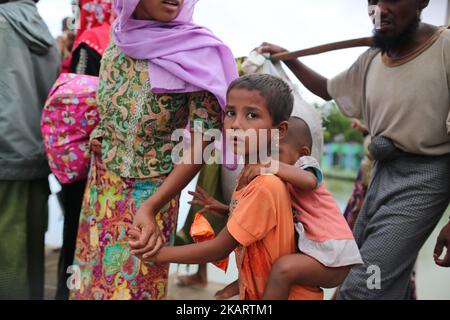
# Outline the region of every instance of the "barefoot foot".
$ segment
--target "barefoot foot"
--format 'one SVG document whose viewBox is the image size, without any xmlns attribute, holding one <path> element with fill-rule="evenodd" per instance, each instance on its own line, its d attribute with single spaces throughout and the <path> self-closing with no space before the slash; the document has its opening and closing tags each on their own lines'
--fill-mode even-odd
<svg viewBox="0 0 450 320">
<path fill-rule="evenodd" d="M 207 279 L 201 276 L 197 273 L 196 274 L 185 276 L 181 276 L 177 278 L 178 282 L 177 283 L 178 286 L 183 287 L 199 287 L 203 288 L 207 286 Z"/>
<path fill-rule="evenodd" d="M 233 282 L 225 287 L 225 288 L 216 292 L 215 297 L 218 300 L 227 300 L 237 295 L 239 295 L 239 286 L 237 282 Z"/>
</svg>

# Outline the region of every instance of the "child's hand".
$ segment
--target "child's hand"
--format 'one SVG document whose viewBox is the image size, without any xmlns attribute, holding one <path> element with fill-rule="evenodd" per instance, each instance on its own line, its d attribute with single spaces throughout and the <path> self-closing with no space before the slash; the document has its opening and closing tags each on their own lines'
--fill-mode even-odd
<svg viewBox="0 0 450 320">
<path fill-rule="evenodd" d="M 157 249 L 159 250 L 155 253 L 151 252 L 147 253 L 136 253 L 136 251 L 132 251 L 133 256 L 134 255 L 141 260 L 147 262 L 157 262 L 157 253 L 162 249 Z M 129 238 L 135 241 L 138 240 L 141 236 L 141 231 L 137 228 L 132 226 L 128 232 Z"/>
<path fill-rule="evenodd" d="M 130 230 L 129 233 L 132 240 L 129 243 L 131 250 L 132 248 L 131 254 L 138 256 L 142 256 L 147 254 L 150 256 L 154 255 L 162 246 L 164 243 L 163 237 L 155 219 L 155 215 L 144 206 L 142 206 L 137 212 L 134 218 L 133 222 L 133 226 Z"/>
<path fill-rule="evenodd" d="M 194 197 L 194 199 L 188 203 L 192 205 L 197 205 L 202 206 L 206 210 L 219 215 L 222 217 L 229 214 L 229 207 L 209 195 L 205 190 L 200 187 L 197 187 L 195 192 L 189 191 L 188 193 Z"/>
<path fill-rule="evenodd" d="M 240 179 L 238 184 L 239 186 L 243 186 L 248 184 L 256 177 L 263 174 L 272 173 L 271 171 L 270 173 L 270 163 L 265 165 L 261 164 L 253 164 L 245 166 L 241 174 Z"/>
</svg>

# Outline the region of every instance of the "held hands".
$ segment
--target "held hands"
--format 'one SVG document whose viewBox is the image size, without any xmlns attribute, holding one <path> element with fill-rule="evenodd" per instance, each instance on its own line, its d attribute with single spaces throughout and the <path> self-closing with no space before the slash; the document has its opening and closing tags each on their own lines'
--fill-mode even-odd
<svg viewBox="0 0 450 320">
<path fill-rule="evenodd" d="M 187 192 L 195 198 L 192 201 L 188 202 L 191 205 L 198 205 L 203 207 L 204 209 L 222 217 L 228 215 L 229 211 L 229 207 L 214 198 L 208 194 L 205 190 L 198 186 L 197 185 L 196 192 L 191 191 Z"/>
<path fill-rule="evenodd" d="M 140 253 L 140 251 L 131 250 L 131 254 L 135 256 L 142 261 L 147 262 L 158 262 L 157 257 L 158 253 L 162 248 L 159 249 L 155 251 L 157 252 L 152 251 L 147 253 Z M 131 227 L 128 233 L 130 238 L 131 239 L 135 241 L 139 239 L 141 235 L 141 231 L 137 228 L 135 227 Z"/>
<path fill-rule="evenodd" d="M 147 207 L 143 205 L 137 212 L 133 221 L 133 225 L 129 231 L 130 240 L 129 243 L 131 250 L 131 254 L 136 256 L 144 260 L 153 256 L 160 250 L 164 243 L 163 237 L 155 219 L 155 213 Z"/>
<path fill-rule="evenodd" d="M 448 223 L 442 230 L 439 235 L 435 246 L 434 253 L 434 259 L 436 264 L 442 267 L 450 267 L 450 223 Z M 440 260 L 440 256 L 442 255 L 444 247 L 446 248 L 446 254 L 444 258 Z"/>
</svg>

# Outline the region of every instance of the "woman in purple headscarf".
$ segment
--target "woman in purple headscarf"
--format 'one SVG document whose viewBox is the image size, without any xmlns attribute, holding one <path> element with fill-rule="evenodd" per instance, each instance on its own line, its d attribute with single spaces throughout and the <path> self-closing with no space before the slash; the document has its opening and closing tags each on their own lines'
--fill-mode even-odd
<svg viewBox="0 0 450 320">
<path fill-rule="evenodd" d="M 103 56 L 97 100 L 101 117 L 99 125 L 91 137 L 94 154 L 82 208 L 74 263 L 81 270 L 72 277 L 71 299 L 163 299 L 167 293 L 168 264 L 145 264 L 131 254 L 127 233 L 133 226 L 140 229 L 142 237 L 134 243 L 135 247 L 146 252 L 159 249 L 163 242 L 174 242 L 180 192 L 201 168 L 201 164 L 173 164 L 171 154 L 177 142 L 170 139 L 175 129 L 191 128 L 216 129 L 221 128 L 222 111 L 225 105 L 225 95 L 228 84 L 238 76 L 232 52 L 208 30 L 192 23 L 195 0 L 114 0 L 113 4 L 118 17 L 114 26 L 112 41 Z"/>
</svg>

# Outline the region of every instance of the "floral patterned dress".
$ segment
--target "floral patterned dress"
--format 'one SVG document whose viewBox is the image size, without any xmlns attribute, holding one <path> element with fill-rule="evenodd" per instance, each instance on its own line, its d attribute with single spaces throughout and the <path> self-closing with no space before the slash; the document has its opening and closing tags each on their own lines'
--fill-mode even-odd
<svg viewBox="0 0 450 320">
<path fill-rule="evenodd" d="M 154 193 L 173 169 L 171 153 L 177 142 L 171 141 L 171 135 L 175 129 L 184 129 L 189 123 L 191 128 L 198 128 L 199 121 L 204 130 L 221 128 L 221 109 L 215 97 L 207 92 L 198 92 L 185 94 L 152 94 L 146 61 L 132 59 L 121 52 L 112 42 L 103 56 L 97 101 L 101 118 L 98 128 L 91 134 L 91 139 L 96 139 L 102 142 L 102 154 L 93 156 L 88 182 L 85 192 L 78 233 L 74 264 L 79 268 L 79 277 L 72 277 L 71 299 L 164 299 L 167 293 L 168 264 L 146 264 L 131 255 L 126 234 L 140 205 Z M 175 235 L 179 201 L 178 195 L 168 203 L 156 216 L 157 222 L 167 242 L 173 243 Z"/>
</svg>

